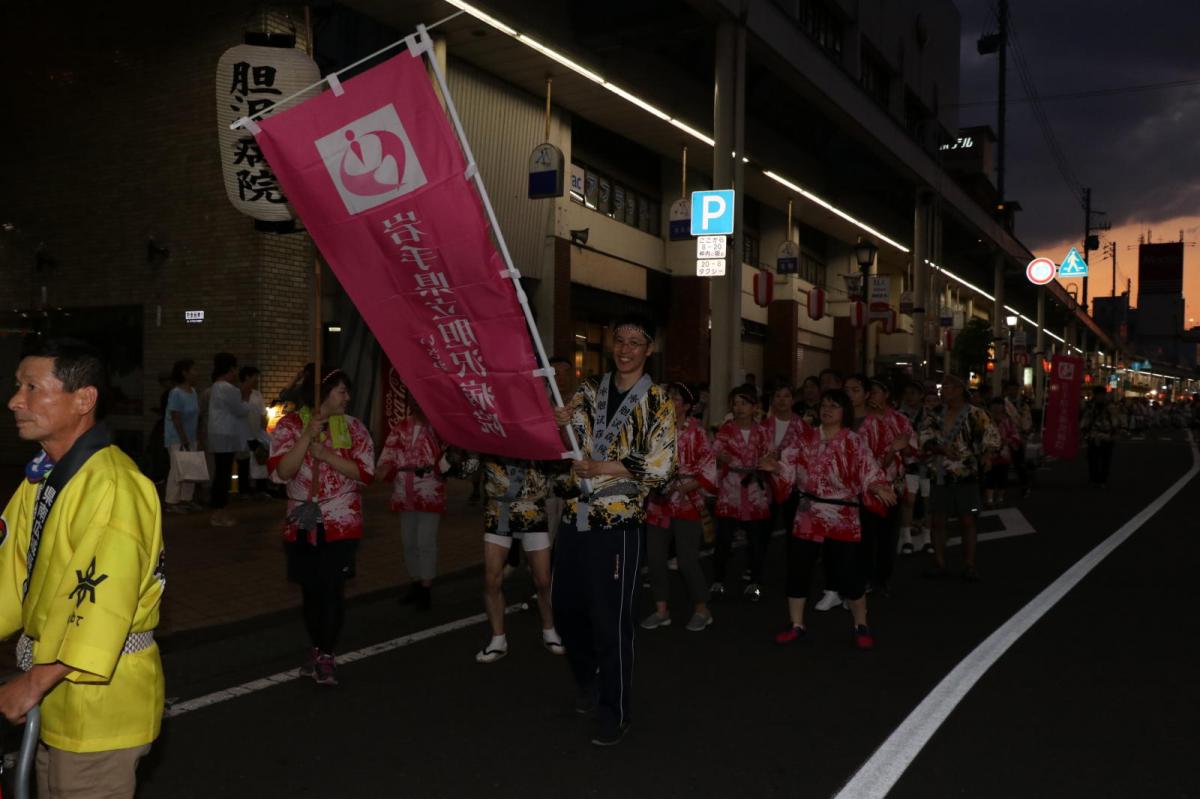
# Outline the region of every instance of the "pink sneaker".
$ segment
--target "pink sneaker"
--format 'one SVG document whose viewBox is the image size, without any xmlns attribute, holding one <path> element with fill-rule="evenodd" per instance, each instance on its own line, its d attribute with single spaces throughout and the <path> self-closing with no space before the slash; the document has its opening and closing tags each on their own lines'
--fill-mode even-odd
<svg viewBox="0 0 1200 799">
<path fill-rule="evenodd" d="M 335 657 L 331 654 L 319 654 L 316 661 L 314 678 L 317 685 L 330 686 L 335 686 L 339 684 L 336 675 Z"/>
</svg>

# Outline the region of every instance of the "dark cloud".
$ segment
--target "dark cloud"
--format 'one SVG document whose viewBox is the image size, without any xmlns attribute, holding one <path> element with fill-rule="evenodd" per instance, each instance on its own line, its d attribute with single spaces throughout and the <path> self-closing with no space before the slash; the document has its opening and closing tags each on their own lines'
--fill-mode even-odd
<svg viewBox="0 0 1200 799">
<path fill-rule="evenodd" d="M 1134 220 L 1147 223 L 1200 213 L 1200 85 L 1101 96 L 1045 100 L 1042 106 L 1079 184 L 1092 187 L 1094 206 L 1107 211 L 1114 226 Z M 1039 94 L 1045 96 L 1200 78 L 1200 59 L 1196 54 L 1196 31 L 1200 29 L 1200 3 L 1189 0 L 1140 0 L 1135 4 L 1105 0 L 1010 0 L 1010 10 L 1019 45 Z M 1018 75 L 1015 54 L 1009 54 L 1008 197 L 1019 200 L 1025 209 L 1018 223 L 1018 235 L 1032 247 L 1082 234 L 1083 214 L 1074 195 L 1060 177 L 1029 103 L 1019 101 L 1026 93 Z M 975 41 L 982 32 L 995 30 L 995 0 L 957 0 L 963 28 L 960 125 L 995 124 L 996 56 L 977 56 Z M 991 105 L 970 105 L 978 101 L 991 101 Z"/>
</svg>

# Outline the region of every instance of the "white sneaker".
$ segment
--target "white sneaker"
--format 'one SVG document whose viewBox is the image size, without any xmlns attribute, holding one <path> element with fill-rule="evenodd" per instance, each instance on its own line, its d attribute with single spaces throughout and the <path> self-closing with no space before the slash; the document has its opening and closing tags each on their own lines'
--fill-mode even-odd
<svg viewBox="0 0 1200 799">
<path fill-rule="evenodd" d="M 840 596 L 836 591 L 826 590 L 821 599 L 815 604 L 815 609 L 819 611 L 828 611 L 841 604 L 842 600 Z"/>
<path fill-rule="evenodd" d="M 506 656 L 508 652 L 508 647 L 502 648 L 485 648 L 481 650 L 476 654 L 475 659 L 477 663 L 486 664 L 495 662 Z"/>
<path fill-rule="evenodd" d="M 667 569 L 671 571 L 678 571 L 678 562 L 676 557 L 671 557 L 667 562 Z"/>
</svg>

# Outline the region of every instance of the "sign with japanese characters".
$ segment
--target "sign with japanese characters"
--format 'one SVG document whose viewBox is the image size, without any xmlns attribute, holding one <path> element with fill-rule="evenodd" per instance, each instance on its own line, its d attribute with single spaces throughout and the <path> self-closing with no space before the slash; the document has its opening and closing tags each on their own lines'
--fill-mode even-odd
<svg viewBox="0 0 1200 799">
<path fill-rule="evenodd" d="M 256 136 L 289 200 L 403 381 L 443 439 L 461 448 L 523 459 L 560 459 L 564 447 L 549 405 L 547 384 L 538 367 L 516 287 L 492 239 L 482 201 L 458 141 L 433 90 L 422 59 L 405 52 L 344 83 L 341 96 L 325 92 L 292 109 L 265 117 Z"/>
<path fill-rule="evenodd" d="M 696 255 L 697 259 L 722 259 L 726 257 L 727 253 L 727 236 L 700 236 L 696 238 L 697 246 L 697 250 Z"/>
<path fill-rule="evenodd" d="M 890 278 L 886 276 L 871 275 L 869 279 L 869 313 L 871 319 L 886 319 L 890 310 L 891 284 Z"/>
<path fill-rule="evenodd" d="M 320 79 L 319 68 L 302 50 L 242 44 L 227 50 L 218 61 L 216 81 L 216 105 L 220 153 L 224 182 L 229 199 L 239 211 L 255 219 L 266 221 L 285 221 L 293 218 L 286 199 L 272 170 L 251 133 L 245 129 L 230 130 L 230 126 L 235 120 L 262 112 Z"/>
</svg>

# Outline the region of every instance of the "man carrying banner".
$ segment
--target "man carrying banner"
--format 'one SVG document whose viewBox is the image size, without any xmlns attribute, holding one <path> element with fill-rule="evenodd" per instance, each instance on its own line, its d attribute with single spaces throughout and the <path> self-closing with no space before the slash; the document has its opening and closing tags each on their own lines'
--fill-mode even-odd
<svg viewBox="0 0 1200 799">
<path fill-rule="evenodd" d="M 17 373 L 17 390 L 9 402 L 21 440 L 40 443 L 42 450 L 26 468 L 26 476 L 0 517 L 0 638 L 21 631 L 16 658 L 24 673 L 0 687 L 0 713 L 15 724 L 40 703 L 42 723 L 37 759 L 38 797 L 134 797 L 136 767 L 159 733 L 164 701 L 164 674 L 154 636 L 164 584 L 161 510 L 155 487 L 111 441 L 101 421 L 108 392 L 105 366 L 95 351 L 79 342 L 49 341 L 21 360 Z"/>
<path fill-rule="evenodd" d="M 641 563 L 645 504 L 649 492 L 668 483 L 675 469 L 676 450 L 674 410 L 668 394 L 645 374 L 646 363 L 654 348 L 655 327 L 651 321 L 636 314 L 620 318 L 613 326 L 613 357 L 617 370 L 584 381 L 567 407 L 555 410 L 560 427 L 572 426 L 583 453 L 564 480 L 568 498 L 557 540 L 552 598 L 555 624 L 562 638 L 579 692 L 576 708 L 582 715 L 596 710 L 596 730 L 591 742 L 603 746 L 617 744 L 629 727 L 632 677 L 635 597 Z"/>
</svg>

